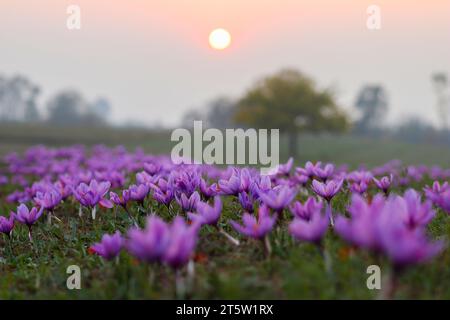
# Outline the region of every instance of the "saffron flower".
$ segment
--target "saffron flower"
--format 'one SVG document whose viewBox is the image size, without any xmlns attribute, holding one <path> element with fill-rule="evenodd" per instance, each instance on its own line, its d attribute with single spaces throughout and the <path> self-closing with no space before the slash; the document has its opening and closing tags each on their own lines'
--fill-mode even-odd
<svg viewBox="0 0 450 320">
<path fill-rule="evenodd" d="M 117 231 L 112 235 L 104 234 L 100 242 L 93 244 L 90 248 L 90 250 L 107 260 L 111 260 L 117 256 L 118 256 L 124 244 L 124 240 L 121 235 L 119 231 Z"/>
<path fill-rule="evenodd" d="M 317 245 L 320 245 L 321 241 L 327 230 L 328 226 L 328 217 L 322 214 L 320 209 L 313 212 L 309 219 L 296 218 L 290 223 L 289 227 L 289 231 L 294 238 L 300 241 L 304 241 L 311 242 Z"/>
<path fill-rule="evenodd" d="M 217 225 L 222 211 L 222 203 L 220 197 L 216 196 L 214 199 L 214 206 L 211 206 L 204 202 L 198 201 L 196 208 L 196 214 L 192 213 L 188 213 L 188 217 L 192 220 L 201 224 L 202 225 Z"/>
<path fill-rule="evenodd" d="M 272 189 L 266 192 L 261 192 L 259 195 L 260 200 L 266 205 L 280 214 L 283 210 L 283 209 L 289 205 L 295 197 L 297 192 L 296 190 L 285 185 L 279 185 Z"/>
<path fill-rule="evenodd" d="M 218 189 L 221 194 L 226 195 L 233 195 L 237 196 L 241 190 L 241 180 L 240 176 L 235 172 L 237 171 L 233 171 L 233 173 L 229 179 L 228 180 L 220 179 L 218 182 Z"/>
<path fill-rule="evenodd" d="M 27 226 L 29 230 L 29 239 L 31 243 L 32 241 L 32 227 L 41 216 L 43 212 L 44 208 L 42 206 L 39 210 L 35 207 L 33 207 L 30 211 L 28 208 L 25 204 L 21 204 L 17 209 L 17 213 L 13 215 L 15 215 L 16 220 L 23 224 L 27 225 Z"/>
<path fill-rule="evenodd" d="M 112 208 L 113 204 L 111 201 L 104 198 L 108 191 L 111 185 L 111 182 L 100 182 L 100 183 L 95 180 L 91 180 L 89 185 L 82 183 L 77 187 L 73 190 L 73 194 L 76 199 L 80 202 L 80 204 L 92 210 L 92 219 L 95 220 L 96 212 L 96 205 L 98 204 L 104 207 L 108 208 Z"/>
<path fill-rule="evenodd" d="M 61 195 L 57 190 L 52 188 L 52 189 L 48 190 L 44 192 L 38 192 L 36 193 L 36 197 L 34 199 L 35 203 L 40 207 L 42 207 L 48 211 L 48 221 L 47 219 L 48 224 L 51 224 L 51 220 L 54 208 L 59 204 L 60 204 L 62 200 L 62 196 Z"/>
<path fill-rule="evenodd" d="M 145 184 L 141 184 L 137 186 L 136 185 L 132 185 L 128 188 L 129 190 L 129 195 L 130 199 L 136 201 L 142 205 L 143 206 L 144 201 L 148 194 L 150 190 L 150 189 L 149 185 Z"/>
<path fill-rule="evenodd" d="M 14 227 L 15 218 L 15 214 L 12 212 L 10 212 L 10 214 L 9 218 L 3 217 L 5 216 L 0 216 L 0 232 L 5 234 L 8 235 L 9 238 Z"/>
<path fill-rule="evenodd" d="M 383 177 L 379 180 L 375 178 L 373 178 L 375 185 L 387 195 L 389 194 L 389 189 L 392 183 L 393 179 L 393 175 L 392 174 L 389 176 L 385 176 Z"/>
<path fill-rule="evenodd" d="M 271 253 L 271 247 L 268 235 L 273 228 L 276 222 L 277 214 L 271 215 L 269 208 L 263 205 L 259 208 L 257 219 L 255 216 L 248 213 L 244 213 L 242 217 L 242 225 L 232 220 L 230 222 L 231 226 L 238 232 L 249 237 L 263 241 L 266 254 L 268 257 Z"/>
<path fill-rule="evenodd" d="M 146 227 L 142 230 L 136 227 L 129 230 L 127 237 L 126 248 L 133 256 L 142 261 L 149 263 L 160 261 L 169 243 L 170 237 L 168 226 L 162 219 L 154 215 L 152 215 L 147 218 Z"/>
<path fill-rule="evenodd" d="M 368 189 L 368 185 L 366 182 L 362 181 L 360 182 L 355 182 L 351 184 L 350 183 L 350 188 L 351 192 L 360 194 L 364 194 L 367 190 Z"/>
<path fill-rule="evenodd" d="M 290 210 L 296 219 L 297 218 L 309 221 L 313 215 L 314 214 L 318 211 L 322 210 L 323 206 L 322 202 L 317 200 L 313 197 L 309 197 L 303 205 L 300 201 L 296 201 L 290 206 Z"/>
<path fill-rule="evenodd" d="M 261 206 L 259 209 L 257 219 L 255 216 L 248 213 L 244 213 L 242 217 L 242 225 L 232 220 L 230 222 L 233 228 L 238 232 L 249 237 L 262 240 L 273 228 L 275 224 L 277 218 L 276 214 L 274 215 L 270 215 L 269 208 L 265 206 Z"/>
<path fill-rule="evenodd" d="M 336 194 L 341 190 L 343 184 L 343 180 L 335 181 L 336 180 L 331 180 L 325 183 L 322 183 L 316 180 L 313 180 L 312 184 L 312 188 L 314 192 L 326 200 L 328 204 L 327 213 L 329 215 L 330 223 L 333 228 L 334 224 L 334 220 L 333 213 L 331 207 L 331 201 Z"/>
<path fill-rule="evenodd" d="M 197 214 L 192 213 L 188 213 L 188 217 L 195 223 L 202 225 L 209 225 L 213 226 L 231 242 L 236 245 L 239 245 L 239 241 L 227 233 L 223 228 L 218 225 L 219 220 L 222 210 L 222 202 L 219 196 L 214 197 L 214 206 L 211 206 L 204 202 L 199 201 L 197 204 Z"/>
<path fill-rule="evenodd" d="M 200 196 L 198 192 L 196 191 L 189 197 L 188 197 L 183 193 L 179 196 L 176 195 L 175 198 L 178 203 L 184 212 L 191 212 L 195 210 L 196 210 L 197 205 L 200 200 Z"/>
<path fill-rule="evenodd" d="M 322 168 L 319 166 L 315 167 L 314 170 L 314 175 L 318 178 L 323 181 L 326 181 L 332 177 L 334 173 L 335 168 L 334 165 L 330 164 L 326 164 L 324 168 Z"/>
<path fill-rule="evenodd" d="M 110 199 L 113 203 L 122 207 L 126 209 L 128 203 L 130 199 L 130 191 L 127 189 L 126 189 L 122 191 L 122 195 L 120 196 L 116 193 L 111 191 L 110 194 Z"/>
<path fill-rule="evenodd" d="M 316 180 L 313 180 L 312 184 L 312 188 L 314 192 L 323 198 L 328 202 L 330 202 L 335 195 L 339 192 L 342 187 L 343 183 L 343 180 L 336 181 L 334 180 L 329 181 L 325 183 L 322 183 Z"/>
<path fill-rule="evenodd" d="M 195 224 L 188 225 L 182 217 L 176 216 L 169 228 L 169 241 L 163 255 L 163 261 L 174 269 L 178 269 L 184 266 L 190 259 L 195 249 L 198 236 L 198 224 L 194 223 Z"/>
<path fill-rule="evenodd" d="M 396 207 L 391 211 L 396 211 L 398 215 L 400 215 L 404 221 L 408 228 L 414 229 L 415 228 L 425 226 L 433 219 L 435 215 L 435 211 L 432 209 L 432 205 L 431 201 L 422 202 L 420 195 L 413 189 L 408 189 L 405 193 L 403 197 L 397 196 L 389 201 Z"/>
<path fill-rule="evenodd" d="M 252 198 L 245 192 L 240 192 L 239 195 L 238 200 L 239 198 L 239 202 L 244 210 L 245 211 L 251 213 L 255 212 L 254 211 L 254 204 Z"/>
</svg>

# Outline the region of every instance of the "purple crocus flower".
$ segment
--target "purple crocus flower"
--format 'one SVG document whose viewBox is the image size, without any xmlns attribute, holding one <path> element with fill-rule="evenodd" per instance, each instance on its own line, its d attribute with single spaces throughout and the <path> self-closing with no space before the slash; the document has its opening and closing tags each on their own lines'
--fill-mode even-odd
<svg viewBox="0 0 450 320">
<path fill-rule="evenodd" d="M 434 181 L 432 187 L 426 186 L 424 190 L 426 197 L 434 203 L 436 204 L 438 203 L 441 196 L 444 192 L 450 189 L 448 182 L 445 182 L 441 185 L 438 181 Z"/>
<path fill-rule="evenodd" d="M 35 203 L 40 207 L 42 207 L 47 210 L 52 211 L 57 205 L 61 203 L 62 199 L 62 197 L 60 193 L 55 189 L 51 189 L 44 192 L 38 192 L 36 193 L 36 197 L 34 199 Z"/>
<path fill-rule="evenodd" d="M 200 196 L 198 192 L 196 191 L 189 197 L 187 197 L 186 194 L 182 193 L 178 196 L 177 194 L 175 197 L 177 202 L 180 206 L 184 212 L 191 212 L 195 210 L 196 210 L 197 204 L 200 200 Z"/>
<path fill-rule="evenodd" d="M 241 179 L 239 175 L 234 171 L 230 178 L 228 180 L 220 179 L 217 186 L 220 193 L 224 195 L 233 195 L 237 196 L 241 190 Z"/>
<path fill-rule="evenodd" d="M 386 199 L 380 194 L 375 196 L 369 205 L 364 198 L 358 194 L 352 194 L 351 203 L 348 209 L 351 219 L 346 218 L 340 215 L 336 218 L 335 230 L 342 238 L 356 246 L 377 251 L 381 251 L 381 246 L 378 232 L 378 219 L 384 209 Z"/>
<path fill-rule="evenodd" d="M 15 214 L 12 212 L 10 212 L 10 214 L 9 218 L 3 217 L 5 216 L 0 216 L 0 232 L 10 236 L 12 231 L 14 227 L 15 218 Z"/>
<path fill-rule="evenodd" d="M 320 245 L 321 241 L 327 230 L 329 222 L 327 216 L 322 214 L 320 210 L 316 210 L 312 215 L 309 220 L 299 219 L 301 218 L 296 218 L 290 223 L 289 227 L 289 231 L 294 238 L 300 241 L 306 241 L 314 243 L 317 245 Z"/>
<path fill-rule="evenodd" d="M 334 180 L 329 181 L 325 183 L 322 183 L 316 180 L 313 180 L 312 184 L 312 188 L 314 192 L 323 198 L 328 202 L 330 202 L 335 195 L 339 192 L 342 187 L 343 183 L 343 180 L 336 181 Z"/>
<path fill-rule="evenodd" d="M 99 204 L 104 207 L 108 208 L 112 208 L 113 204 L 111 201 L 104 198 L 108 191 L 111 185 L 109 182 L 100 182 L 100 183 L 95 180 L 91 180 L 89 185 L 82 183 L 72 191 L 75 198 L 79 201 L 81 205 L 92 209 L 92 217 L 95 221 L 96 205 Z"/>
<path fill-rule="evenodd" d="M 363 194 L 367 191 L 368 187 L 368 185 L 366 182 L 362 181 L 360 182 L 355 182 L 350 184 L 350 191 L 354 193 Z"/>
<path fill-rule="evenodd" d="M 435 216 L 435 212 L 432 208 L 432 204 L 431 201 L 426 201 L 422 203 L 420 195 L 413 189 L 408 189 L 405 193 L 403 197 L 398 196 L 391 198 L 388 204 L 394 207 L 390 210 L 400 216 L 408 228 L 414 229 L 414 228 L 426 226 Z"/>
<path fill-rule="evenodd" d="M 410 265 L 426 262 L 438 254 L 443 250 L 444 246 L 441 241 L 431 242 L 426 236 L 424 229 L 412 229 L 408 228 L 403 224 L 398 222 L 398 216 L 396 216 L 395 211 L 391 211 L 395 206 L 388 209 L 389 211 L 384 215 L 382 221 L 380 221 L 380 230 L 383 231 L 379 233 L 380 241 L 384 253 L 386 254 L 393 264 L 396 270 L 400 270 Z"/>
<path fill-rule="evenodd" d="M 162 219 L 153 215 L 148 217 L 145 229 L 133 228 L 129 230 L 126 245 L 128 251 L 139 260 L 149 263 L 159 261 L 162 257 L 169 243 L 170 237 L 168 226 Z"/>
<path fill-rule="evenodd" d="M 305 174 L 309 176 L 311 178 L 315 177 L 316 173 L 316 170 L 321 167 L 322 163 L 319 161 L 315 164 L 311 163 L 313 162 L 307 161 L 309 162 L 306 162 L 304 170 L 305 170 Z"/>
<path fill-rule="evenodd" d="M 232 220 L 230 222 L 233 228 L 240 233 L 252 238 L 259 239 L 263 239 L 273 228 L 277 219 L 277 215 L 270 215 L 269 208 L 265 206 L 260 206 L 257 219 L 255 216 L 248 213 L 244 213 L 242 217 L 242 225 Z"/>
<path fill-rule="evenodd" d="M 111 185 L 109 182 L 100 182 L 100 183 L 95 180 L 91 180 L 89 185 L 82 183 L 74 189 L 74 196 L 83 206 L 91 208 L 99 204 L 107 208 L 111 208 L 112 203 L 103 197 L 107 194 L 107 193 Z"/>
<path fill-rule="evenodd" d="M 373 178 L 373 174 L 369 171 L 361 170 L 359 171 L 354 171 L 348 174 L 346 178 L 349 182 L 357 183 L 359 184 L 363 182 L 367 185 L 371 182 Z"/>
<path fill-rule="evenodd" d="M 202 178 L 200 181 L 199 187 L 200 191 L 204 198 L 208 199 L 217 195 L 217 186 L 215 183 L 210 186 L 207 185 L 206 181 Z"/>
<path fill-rule="evenodd" d="M 30 211 L 28 208 L 25 204 L 20 204 L 15 215 L 16 220 L 23 224 L 27 225 L 29 229 L 29 238 L 31 243 L 32 241 L 32 225 L 39 219 L 43 212 L 44 208 L 42 206 L 39 210 L 35 207 L 33 207 Z"/>
<path fill-rule="evenodd" d="M 241 205 L 244 210 L 245 211 L 251 213 L 255 212 L 254 211 L 254 203 L 250 195 L 249 196 L 246 192 L 242 192 L 240 193 L 238 198 Z"/>
<path fill-rule="evenodd" d="M 293 165 L 294 160 L 291 156 L 285 164 L 281 164 L 276 167 L 273 173 L 274 175 L 285 176 L 289 176 L 291 169 Z"/>
<path fill-rule="evenodd" d="M 375 185 L 387 195 L 389 194 L 389 189 L 392 183 L 393 179 L 393 175 L 392 174 L 389 176 L 385 176 L 383 177 L 379 180 L 375 178 L 373 178 Z"/>
<path fill-rule="evenodd" d="M 290 207 L 290 210 L 294 216 L 294 217 L 305 220 L 310 220 L 313 215 L 314 214 L 318 211 L 322 211 L 323 205 L 321 201 L 317 201 L 314 197 L 309 197 L 305 203 L 303 205 L 301 202 L 297 201 L 293 203 Z"/>
<path fill-rule="evenodd" d="M 333 175 L 335 168 L 333 164 L 327 164 L 323 169 L 319 166 L 315 167 L 314 171 L 314 175 L 318 178 L 323 181 L 326 181 L 333 176 Z"/>
<path fill-rule="evenodd" d="M 132 185 L 128 188 L 129 190 L 130 199 L 139 202 L 142 206 L 144 201 L 144 200 L 148 194 L 150 190 L 150 189 L 149 185 L 145 184 L 141 184 L 137 186 L 136 185 Z"/>
<path fill-rule="evenodd" d="M 120 196 L 116 193 L 111 191 L 110 194 L 110 200 L 115 204 L 120 206 L 124 208 L 126 208 L 128 203 L 130 199 L 130 191 L 127 189 L 126 189 L 122 191 L 122 195 Z"/>
<path fill-rule="evenodd" d="M 266 205 L 270 208 L 274 210 L 279 213 L 287 206 L 290 204 L 295 197 L 297 192 L 296 190 L 285 185 L 279 185 L 272 189 L 266 192 L 261 192 L 259 195 L 260 200 Z"/>
<path fill-rule="evenodd" d="M 195 223 L 191 225 L 186 224 L 185 220 L 181 217 L 177 216 L 170 225 L 169 232 L 170 233 L 169 242 L 164 252 L 163 261 L 173 268 L 178 269 L 184 266 L 190 259 L 195 249 L 198 236 L 198 224 Z"/>
<path fill-rule="evenodd" d="M 102 237 L 101 242 L 93 244 L 90 248 L 91 251 L 107 260 L 110 260 L 116 257 L 120 252 L 124 244 L 124 240 L 121 235 L 119 231 L 117 231 L 112 235 L 104 234 Z"/>
<path fill-rule="evenodd" d="M 204 202 L 198 201 L 196 208 L 196 214 L 192 213 L 188 213 L 188 217 L 193 221 L 197 222 L 201 225 L 217 225 L 222 211 L 222 202 L 219 196 L 214 197 L 214 206 L 211 206 Z"/>
</svg>

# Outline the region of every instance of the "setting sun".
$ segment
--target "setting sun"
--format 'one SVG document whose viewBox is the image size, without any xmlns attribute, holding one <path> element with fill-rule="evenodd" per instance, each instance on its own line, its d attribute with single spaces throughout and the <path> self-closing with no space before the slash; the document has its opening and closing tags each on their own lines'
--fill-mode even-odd
<svg viewBox="0 0 450 320">
<path fill-rule="evenodd" d="M 220 28 L 212 31 L 209 36 L 209 43 L 212 48 L 217 50 L 221 50 L 225 49 L 229 46 L 231 41 L 231 36 L 230 34 L 227 30 Z"/>
</svg>

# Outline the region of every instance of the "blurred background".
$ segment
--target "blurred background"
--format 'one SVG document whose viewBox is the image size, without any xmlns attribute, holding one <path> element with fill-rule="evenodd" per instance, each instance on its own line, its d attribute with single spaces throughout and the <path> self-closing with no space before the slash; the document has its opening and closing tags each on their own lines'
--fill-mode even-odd
<svg viewBox="0 0 450 320">
<path fill-rule="evenodd" d="M 282 134 L 282 160 L 293 155 L 299 161 L 316 160 L 374 165 L 396 158 L 411 164 L 446 165 L 450 164 L 449 91 L 450 51 L 450 1 L 358 0 L 189 0 L 138 0 L 132 1 L 64 0 L 0 0 L 0 154 L 23 150 L 34 143 L 58 146 L 78 143 L 115 145 L 122 144 L 129 148 L 141 147 L 152 153 L 166 153 L 171 151 L 170 133 L 174 128 L 191 127 L 193 120 L 203 120 L 206 127 L 221 128 L 279 128 Z M 219 27 L 229 31 L 230 41 L 223 50 L 217 50 L 209 34 Z M 80 19 L 81 28 L 69 29 L 66 23 L 75 17 Z M 381 28 L 373 30 L 366 24 L 372 18 L 379 18 Z M 378 5 L 379 12 L 366 11 L 373 4 Z M 68 11 L 70 5 L 78 6 L 80 12 Z"/>
</svg>

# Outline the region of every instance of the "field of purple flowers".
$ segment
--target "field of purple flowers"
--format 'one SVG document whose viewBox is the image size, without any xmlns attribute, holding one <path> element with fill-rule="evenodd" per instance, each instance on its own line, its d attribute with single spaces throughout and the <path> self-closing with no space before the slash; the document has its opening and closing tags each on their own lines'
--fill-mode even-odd
<svg viewBox="0 0 450 320">
<path fill-rule="evenodd" d="M 0 298 L 127 298 L 131 299 L 186 298 L 267 298 L 280 299 L 303 298 L 450 298 L 450 255 L 446 249 L 447 238 L 450 234 L 450 187 L 447 182 L 450 176 L 450 169 L 422 166 L 405 166 L 396 161 L 368 169 L 340 167 L 327 163 L 294 164 L 292 159 L 280 166 L 269 176 L 261 176 L 256 168 L 222 168 L 206 165 L 174 165 L 169 157 L 149 155 L 140 150 L 129 152 L 121 147 L 110 149 L 100 145 L 90 149 L 79 146 L 54 149 L 36 145 L 22 154 L 10 153 L 3 158 L 0 171 Z M 366 268 L 371 265 L 379 265 L 382 273 L 382 290 L 368 290 Z M 66 268 L 75 264 L 81 269 L 81 290 L 68 290 Z"/>
</svg>

